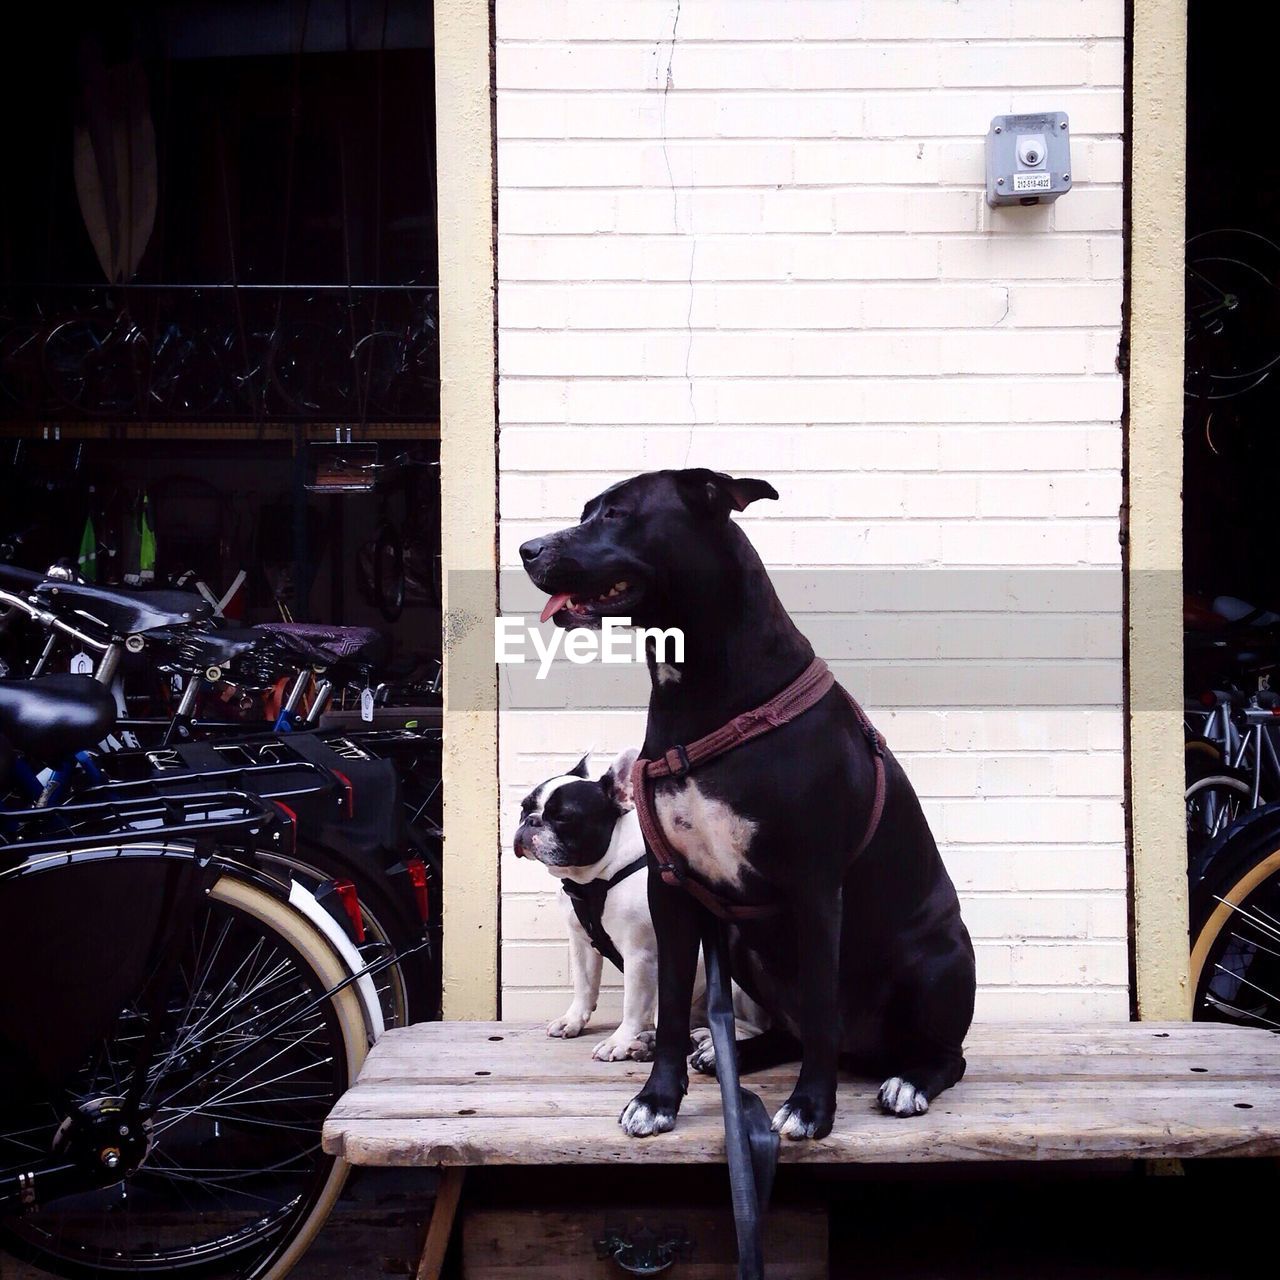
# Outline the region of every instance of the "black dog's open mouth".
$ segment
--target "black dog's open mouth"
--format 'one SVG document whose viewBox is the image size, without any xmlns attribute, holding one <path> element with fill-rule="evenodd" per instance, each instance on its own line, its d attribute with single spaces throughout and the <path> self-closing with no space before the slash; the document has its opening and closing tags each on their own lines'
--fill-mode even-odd
<svg viewBox="0 0 1280 1280">
<path fill-rule="evenodd" d="M 542 611 L 540 621 L 545 622 L 562 613 L 566 614 L 570 622 L 591 622 L 605 616 L 623 616 L 629 606 L 635 603 L 642 593 L 640 587 L 625 580 L 620 580 L 599 594 L 589 594 L 585 592 L 559 592 L 552 595 Z"/>
</svg>

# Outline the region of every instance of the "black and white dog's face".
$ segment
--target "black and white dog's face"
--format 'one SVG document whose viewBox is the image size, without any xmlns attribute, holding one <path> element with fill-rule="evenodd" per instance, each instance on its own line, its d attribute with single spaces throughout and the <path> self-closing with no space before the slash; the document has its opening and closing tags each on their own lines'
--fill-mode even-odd
<svg viewBox="0 0 1280 1280">
<path fill-rule="evenodd" d="M 591 866 L 607 856 L 618 820 L 631 806 L 628 799 L 630 783 L 625 767 L 620 771 L 617 763 L 597 781 L 589 779 L 587 754 L 568 773 L 551 778 L 532 790 L 522 802 L 521 821 L 514 838 L 515 855 L 536 859 L 553 871 Z"/>
</svg>

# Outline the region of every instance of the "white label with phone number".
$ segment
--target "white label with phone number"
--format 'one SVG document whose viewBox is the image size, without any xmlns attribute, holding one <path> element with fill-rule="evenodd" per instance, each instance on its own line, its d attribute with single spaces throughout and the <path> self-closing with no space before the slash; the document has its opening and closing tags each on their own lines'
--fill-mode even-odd
<svg viewBox="0 0 1280 1280">
<path fill-rule="evenodd" d="M 1042 191 L 1049 191 L 1051 187 L 1051 176 L 1047 171 L 1038 173 L 1019 173 L 1014 175 L 1013 188 L 1015 192 Z"/>
</svg>

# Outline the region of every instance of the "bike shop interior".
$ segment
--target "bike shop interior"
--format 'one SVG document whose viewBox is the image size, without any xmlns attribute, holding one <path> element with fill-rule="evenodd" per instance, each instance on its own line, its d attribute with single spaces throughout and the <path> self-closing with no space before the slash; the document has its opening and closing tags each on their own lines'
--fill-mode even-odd
<svg viewBox="0 0 1280 1280">
<path fill-rule="evenodd" d="M 229 619 L 353 624 L 378 629 L 390 646 L 376 715 L 438 724 L 440 627 L 434 100 L 430 6 L 396 0 L 293 4 L 180 4 L 26 11 L 7 46 L 14 64 L 4 79 L 10 118 L 25 121 L 12 138 L 12 180 L 0 216 L 0 411 L 5 439 L 0 498 L 0 557 L 37 570 L 60 560 L 98 584 L 180 584 L 208 592 Z"/>
<path fill-rule="evenodd" d="M 1185 415 L 1184 420 L 1184 560 L 1188 834 L 1193 867 L 1204 845 L 1250 808 L 1280 795 L 1269 715 L 1277 697 L 1272 676 L 1280 656 L 1280 581 L 1270 525 L 1280 442 L 1273 429 L 1280 403 L 1280 157 L 1249 123 L 1256 86 L 1269 71 L 1265 51 L 1205 0 L 1189 4 Z"/>
</svg>

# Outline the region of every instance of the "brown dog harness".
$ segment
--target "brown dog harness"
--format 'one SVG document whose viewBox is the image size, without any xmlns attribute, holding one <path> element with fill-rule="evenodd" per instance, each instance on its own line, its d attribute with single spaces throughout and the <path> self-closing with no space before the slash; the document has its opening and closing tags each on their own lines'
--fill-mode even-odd
<svg viewBox="0 0 1280 1280">
<path fill-rule="evenodd" d="M 667 839 L 657 818 L 653 798 L 653 783 L 660 778 L 683 778 L 698 767 L 801 716 L 821 700 L 836 682 L 824 660 L 816 658 L 794 681 L 766 704 L 741 714 L 717 730 L 688 745 L 673 746 L 660 759 L 636 759 L 632 774 L 634 800 L 641 831 L 665 884 L 682 888 L 720 919 L 734 921 L 764 918 L 780 912 L 782 904 L 744 904 L 729 902 L 689 875 L 686 861 Z M 886 786 L 884 755 L 886 743 L 855 699 L 842 688 L 873 754 L 875 773 L 874 799 L 867 827 L 851 858 L 862 854 L 874 836 L 883 814 Z"/>
</svg>

